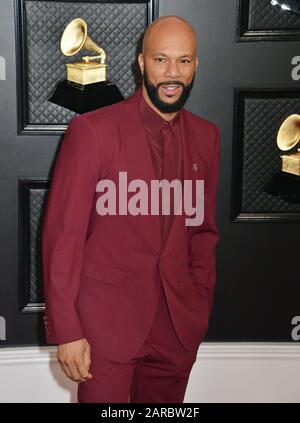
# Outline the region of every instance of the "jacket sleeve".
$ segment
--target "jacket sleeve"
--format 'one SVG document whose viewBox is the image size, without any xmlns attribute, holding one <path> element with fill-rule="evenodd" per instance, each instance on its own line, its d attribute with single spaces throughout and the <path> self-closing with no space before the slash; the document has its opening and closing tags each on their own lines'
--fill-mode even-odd
<svg viewBox="0 0 300 423">
<path fill-rule="evenodd" d="M 215 252 L 217 243 L 219 239 L 219 233 L 215 223 L 216 196 L 218 183 L 220 159 L 220 132 L 218 127 L 214 124 L 214 134 L 212 138 L 214 145 L 211 162 L 208 172 L 208 176 L 204 181 L 204 216 L 203 221 L 199 226 L 189 226 L 189 242 L 188 240 L 190 276 L 203 305 L 203 320 L 208 327 L 208 321 L 211 311 L 213 299 L 213 293 L 216 280 L 216 267 Z"/>
<path fill-rule="evenodd" d="M 47 206 L 43 221 L 42 234 L 42 258 L 45 306 L 45 313 L 43 317 L 46 331 L 47 342 L 51 344 L 61 344 L 73 341 L 84 337 L 78 314 L 76 310 L 76 302 L 80 284 L 85 242 L 89 219 L 99 175 L 100 163 L 99 147 L 96 132 L 86 117 L 78 115 L 71 120 L 63 139 L 57 159 L 49 193 Z"/>
</svg>

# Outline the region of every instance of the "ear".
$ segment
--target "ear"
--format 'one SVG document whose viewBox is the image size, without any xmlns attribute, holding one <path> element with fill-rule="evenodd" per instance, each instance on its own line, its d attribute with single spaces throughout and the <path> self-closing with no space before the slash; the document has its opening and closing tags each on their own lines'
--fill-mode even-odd
<svg viewBox="0 0 300 423">
<path fill-rule="evenodd" d="M 197 56 L 196 58 L 195 62 L 196 60 L 195 71 L 196 71 L 198 67 L 199 63 L 199 59 Z"/>
<path fill-rule="evenodd" d="M 141 73 L 143 76 L 144 70 L 144 57 L 142 53 L 139 53 L 138 57 L 138 61 Z"/>
</svg>

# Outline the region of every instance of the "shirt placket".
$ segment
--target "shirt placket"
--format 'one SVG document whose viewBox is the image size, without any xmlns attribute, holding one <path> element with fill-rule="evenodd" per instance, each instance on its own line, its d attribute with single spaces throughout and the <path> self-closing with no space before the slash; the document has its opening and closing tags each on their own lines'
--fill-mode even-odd
<svg viewBox="0 0 300 423">
<path fill-rule="evenodd" d="M 178 143 L 176 142 L 175 135 L 172 128 L 170 124 L 167 124 L 162 130 L 164 148 L 162 171 L 162 179 L 165 179 L 170 182 L 177 177 L 176 171 L 178 164 Z M 170 214 L 162 214 L 162 238 L 163 242 L 164 242 L 170 227 L 171 223 L 173 219 L 174 211 L 174 202 L 173 189 L 165 191 L 170 193 Z M 161 213 L 163 213 L 162 205 L 163 199 L 161 195 Z"/>
</svg>

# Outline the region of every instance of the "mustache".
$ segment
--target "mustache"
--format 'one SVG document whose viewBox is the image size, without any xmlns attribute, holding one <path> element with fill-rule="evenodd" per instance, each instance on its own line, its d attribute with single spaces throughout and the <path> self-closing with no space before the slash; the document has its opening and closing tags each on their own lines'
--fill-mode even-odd
<svg viewBox="0 0 300 423">
<path fill-rule="evenodd" d="M 185 84 L 180 81 L 169 81 L 165 82 L 162 82 L 157 84 L 157 88 L 161 86 L 176 85 L 180 86 L 185 87 Z"/>
</svg>

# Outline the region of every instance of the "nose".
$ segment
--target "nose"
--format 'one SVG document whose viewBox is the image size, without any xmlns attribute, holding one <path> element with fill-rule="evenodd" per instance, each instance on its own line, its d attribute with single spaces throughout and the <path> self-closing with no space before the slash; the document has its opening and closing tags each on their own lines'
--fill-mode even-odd
<svg viewBox="0 0 300 423">
<path fill-rule="evenodd" d="M 174 79 L 179 77 L 180 75 L 180 73 L 177 62 L 174 60 L 175 61 L 170 60 L 166 69 L 165 76 L 168 78 Z"/>
</svg>

